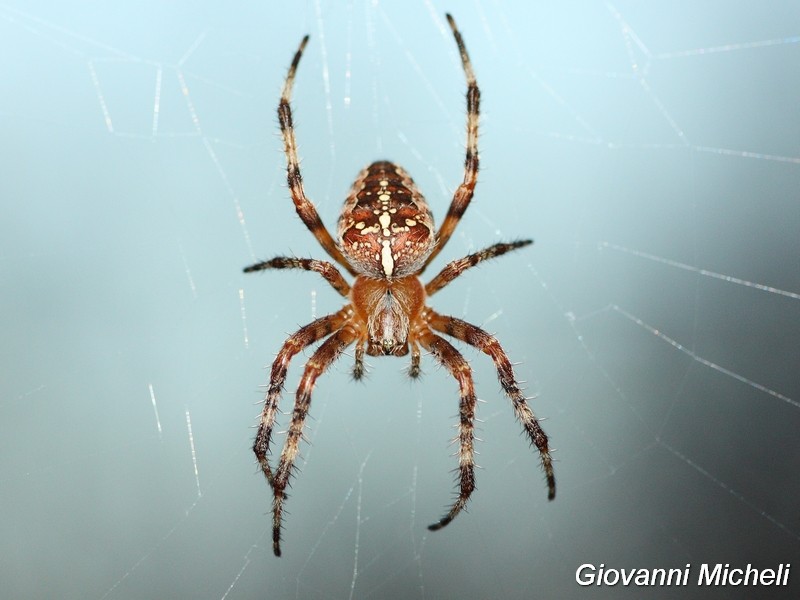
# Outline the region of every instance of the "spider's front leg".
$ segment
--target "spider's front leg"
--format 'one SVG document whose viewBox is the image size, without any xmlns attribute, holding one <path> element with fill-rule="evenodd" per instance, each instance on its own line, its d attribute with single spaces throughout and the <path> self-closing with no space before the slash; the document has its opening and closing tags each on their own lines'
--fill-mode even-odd
<svg viewBox="0 0 800 600">
<path fill-rule="evenodd" d="M 515 414 L 525 430 L 531 442 L 539 451 L 541 463 L 546 478 L 548 489 L 548 500 L 554 500 L 556 491 L 555 478 L 547 436 L 541 427 L 516 381 L 511 362 L 496 338 L 478 327 L 455 317 L 440 315 L 431 310 L 429 320 L 430 326 L 437 330 L 475 347 L 493 359 L 501 386 L 506 394 L 511 400 Z"/>
<path fill-rule="evenodd" d="M 268 459 L 272 432 L 280 398 L 290 361 L 299 352 L 304 348 L 329 335 L 334 331 L 340 328 L 349 317 L 351 310 L 347 307 L 337 313 L 322 317 L 299 329 L 286 340 L 271 366 L 270 382 L 253 447 L 254 452 L 264 475 L 271 486 L 273 485 L 273 476 Z"/>
<path fill-rule="evenodd" d="M 458 382 L 460 391 L 460 399 L 459 412 L 460 416 L 459 429 L 459 495 L 445 516 L 440 521 L 429 526 L 429 530 L 438 530 L 450 523 L 461 511 L 465 506 L 475 488 L 474 466 L 474 422 L 477 399 L 475 394 L 471 368 L 459 351 L 443 338 L 426 329 L 419 337 L 419 342 L 426 350 L 430 351 Z"/>
<path fill-rule="evenodd" d="M 343 328 L 337 331 L 333 335 L 320 345 L 306 364 L 297 392 L 291 422 L 275 474 L 272 479 L 273 497 L 273 549 L 276 556 L 281 556 L 280 537 L 285 490 L 294 467 L 305 420 L 310 406 L 311 394 L 317 379 L 330 367 L 346 348 L 358 338 L 358 334 L 353 327 L 346 324 Z"/>
</svg>

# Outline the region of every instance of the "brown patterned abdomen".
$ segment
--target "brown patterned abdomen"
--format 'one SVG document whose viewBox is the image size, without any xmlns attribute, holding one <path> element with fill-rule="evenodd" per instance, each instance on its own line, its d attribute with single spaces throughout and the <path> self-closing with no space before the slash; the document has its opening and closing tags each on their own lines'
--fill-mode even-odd
<svg viewBox="0 0 800 600">
<path fill-rule="evenodd" d="M 339 243 L 342 252 L 359 273 L 376 279 L 392 279 L 405 276 L 418 270 L 433 249 L 435 237 L 433 219 L 426 201 L 411 178 L 402 168 L 388 161 L 378 161 L 370 165 L 359 174 L 346 200 L 339 221 Z"/>
</svg>

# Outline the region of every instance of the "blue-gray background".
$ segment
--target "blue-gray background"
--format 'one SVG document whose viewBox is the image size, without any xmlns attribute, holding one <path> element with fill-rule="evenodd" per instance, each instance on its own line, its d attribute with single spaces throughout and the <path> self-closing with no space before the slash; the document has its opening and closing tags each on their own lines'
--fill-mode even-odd
<svg viewBox="0 0 800 600">
<path fill-rule="evenodd" d="M 795 2 L 401 2 L 6 2 L 0 5 L 0 266 L 2 341 L 0 416 L 0 596 L 17 598 L 488 598 L 751 597 L 754 590 L 580 588 L 574 572 L 583 562 L 619 568 L 698 566 L 717 562 L 764 567 L 793 562 L 792 590 L 761 589 L 759 597 L 796 597 L 800 578 L 800 379 L 797 366 L 800 329 L 800 6 Z M 290 330 L 341 305 L 341 299 L 313 274 L 278 272 L 243 276 L 243 265 L 279 254 L 325 257 L 297 218 L 285 187 L 275 108 L 284 72 L 302 34 L 313 36 L 295 86 L 296 124 L 307 190 L 330 226 L 358 169 L 376 158 L 391 158 L 413 174 L 440 220 L 463 171 L 464 78 L 443 13 L 453 11 L 466 39 L 483 93 L 481 180 L 474 203 L 434 267 L 499 240 L 531 236 L 537 244 L 470 272 L 433 300 L 435 308 L 485 326 L 503 341 L 557 450 L 558 499 L 549 504 L 536 457 L 522 437 L 488 359 L 467 348 L 481 396 L 478 489 L 467 513 L 440 533 L 425 530 L 452 497 L 457 384 L 427 358 L 422 382 L 406 381 L 405 360 L 373 359 L 366 383 L 350 382 L 347 356 L 317 386 L 301 471 L 292 488 L 282 559 L 270 555 L 269 492 L 251 457 L 250 445 L 268 364 Z M 303 356 L 291 370 L 283 407 L 289 409 Z"/>
</svg>

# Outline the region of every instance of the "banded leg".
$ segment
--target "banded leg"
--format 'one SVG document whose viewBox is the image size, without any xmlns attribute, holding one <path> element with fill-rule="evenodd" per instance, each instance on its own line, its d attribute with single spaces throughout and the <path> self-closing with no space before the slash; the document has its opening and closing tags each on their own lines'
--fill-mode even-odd
<svg viewBox="0 0 800 600">
<path fill-rule="evenodd" d="M 283 388 L 289 364 L 292 358 L 304 348 L 329 335 L 335 330 L 339 329 L 349 316 L 348 308 L 333 314 L 322 317 L 299 329 L 287 339 L 273 362 L 271 369 L 270 382 L 253 447 L 254 452 L 264 475 L 271 486 L 273 485 L 273 476 L 268 459 L 272 433 L 281 393 Z"/>
<path fill-rule="evenodd" d="M 429 296 L 440 290 L 462 274 L 466 270 L 482 262 L 504 254 L 510 251 L 532 244 L 533 240 L 522 240 L 508 243 L 497 243 L 478 252 L 456 260 L 447 264 L 438 275 L 433 278 L 426 286 L 426 294 Z"/>
<path fill-rule="evenodd" d="M 433 251 L 427 259 L 423 269 L 434 259 L 443 248 L 451 236 L 473 197 L 479 166 L 478 141 L 478 130 L 480 106 L 480 93 L 463 39 L 452 16 L 448 13 L 446 16 L 457 44 L 466 78 L 467 84 L 466 102 L 467 106 L 467 136 L 464 179 L 455 192 L 446 216 L 437 233 L 437 243 Z"/>
<path fill-rule="evenodd" d="M 287 181 L 296 210 L 301 219 L 329 255 L 352 275 L 357 274 L 343 256 L 330 234 L 323 224 L 313 203 L 306 198 L 303 186 L 293 125 L 292 112 L 290 104 L 292 89 L 296 71 L 309 37 L 305 36 L 301 42 L 288 71 L 277 112 L 284 144 L 284 149 L 287 160 Z"/>
<path fill-rule="evenodd" d="M 419 339 L 420 344 L 434 355 L 458 382 L 460 391 L 459 415 L 459 495 L 445 516 L 428 528 L 433 531 L 440 529 L 449 524 L 461 511 L 465 506 L 475 488 L 474 465 L 474 422 L 477 399 L 475 394 L 471 368 L 459 351 L 443 338 L 426 329 Z"/>
<path fill-rule="evenodd" d="M 290 257 L 275 257 L 275 258 L 257 263 L 244 268 L 242 272 L 247 273 L 270 269 L 300 269 L 319 273 L 342 297 L 347 297 L 350 291 L 350 286 L 336 267 L 330 262 L 321 260 Z"/>
<path fill-rule="evenodd" d="M 516 381 L 511 362 L 496 338 L 478 327 L 454 317 L 440 315 L 430 310 L 431 316 L 429 322 L 430 326 L 437 330 L 475 347 L 492 358 L 496 367 L 500 383 L 505 393 L 511 400 L 516 417 L 522 424 L 531 442 L 539 451 L 541 464 L 545 474 L 548 488 L 548 500 L 555 499 L 556 487 L 551 455 L 548 444 L 548 438 L 528 404 Z"/>
<path fill-rule="evenodd" d="M 345 328 L 338 330 L 317 349 L 307 363 L 297 391 L 291 422 L 272 484 L 273 492 L 273 549 L 276 556 L 280 556 L 280 535 L 285 491 L 294 467 L 294 462 L 297 456 L 305 419 L 310 406 L 311 394 L 318 377 L 328 369 L 348 346 L 358 337 L 352 328 L 345 326 Z"/>
</svg>

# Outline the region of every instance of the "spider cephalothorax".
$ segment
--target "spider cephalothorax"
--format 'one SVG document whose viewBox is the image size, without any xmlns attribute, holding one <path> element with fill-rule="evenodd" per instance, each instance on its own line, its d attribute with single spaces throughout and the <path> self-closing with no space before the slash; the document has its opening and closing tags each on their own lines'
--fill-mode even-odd
<svg viewBox="0 0 800 600">
<path fill-rule="evenodd" d="M 425 285 L 419 277 L 448 241 L 474 194 L 479 162 L 477 147 L 480 94 L 464 44 L 452 17 L 447 15 L 461 58 L 467 81 L 467 143 L 464 179 L 456 191 L 441 227 L 436 231 L 429 207 L 408 173 L 390 161 L 375 161 L 359 174 L 345 202 L 339 221 L 337 243 L 325 228 L 313 204 L 305 197 L 296 149 L 290 100 L 294 77 L 309 36 L 304 37 L 290 67 L 279 104 L 278 113 L 287 161 L 287 180 L 298 215 L 329 255 L 355 278 L 352 287 L 332 262 L 280 256 L 245 268 L 245 273 L 275 268 L 295 268 L 318 272 L 347 302 L 343 308 L 302 327 L 286 340 L 272 365 L 270 381 L 253 449 L 273 492 L 273 550 L 280 556 L 280 534 L 286 487 L 291 476 L 316 380 L 349 346 L 355 344 L 354 378 L 360 378 L 364 372 L 363 354 L 402 356 L 411 353 L 410 377 L 419 376 L 422 348 L 434 356 L 458 382 L 460 392 L 459 453 L 459 495 L 447 514 L 429 528 L 433 530 L 446 526 L 465 506 L 474 488 L 474 420 L 477 401 L 470 367 L 458 350 L 434 330 L 469 344 L 493 358 L 501 384 L 532 443 L 537 447 L 547 480 L 549 500 L 555 497 L 555 481 L 547 438 L 515 380 L 511 362 L 496 339 L 478 327 L 456 318 L 438 314 L 425 303 L 429 297 L 476 264 L 532 243 L 528 240 L 496 244 L 450 263 Z M 300 350 L 324 339 L 304 367 L 285 443 L 275 472 L 269 462 L 270 444 L 280 396 L 290 361 Z"/>
</svg>

